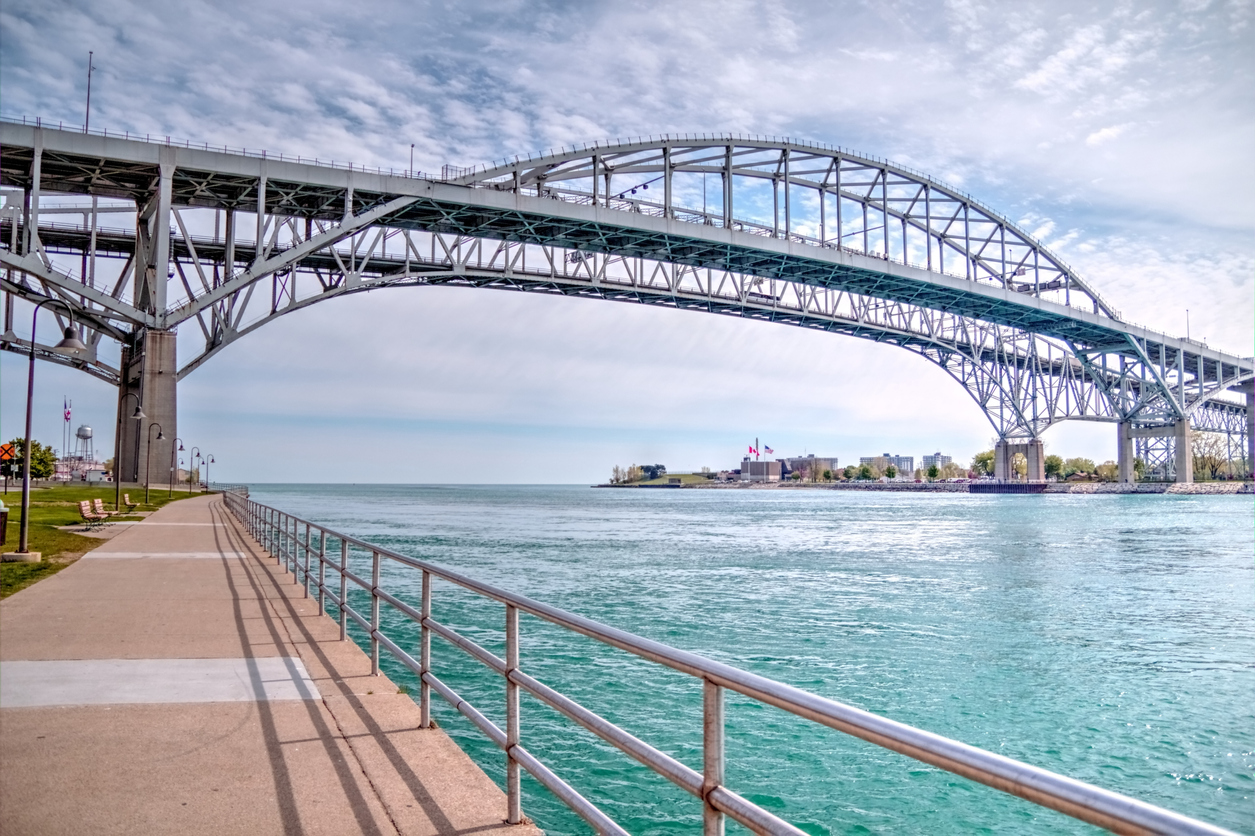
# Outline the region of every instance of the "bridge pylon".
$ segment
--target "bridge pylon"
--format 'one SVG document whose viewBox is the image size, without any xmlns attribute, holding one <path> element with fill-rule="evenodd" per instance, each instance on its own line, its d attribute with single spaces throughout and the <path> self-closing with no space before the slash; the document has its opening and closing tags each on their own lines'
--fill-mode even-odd
<svg viewBox="0 0 1255 836">
<path fill-rule="evenodd" d="M 1040 482 L 1045 480 L 1044 453 L 1044 443 L 1037 438 L 1019 440 L 1013 439 L 999 439 L 995 445 L 995 478 L 999 481 L 1014 481 L 1016 477 L 1014 470 L 1014 459 L 1016 455 L 1024 455 L 1027 465 L 1026 480 L 1030 482 Z"/>
<path fill-rule="evenodd" d="M 175 475 L 171 472 L 172 461 L 177 468 L 176 450 L 177 438 L 177 387 L 176 336 L 174 330 L 142 330 L 123 349 L 118 405 L 119 460 L 116 472 L 124 482 L 143 483 L 147 481 L 154 487 L 169 484 Z M 134 401 L 126 397 L 128 393 L 136 393 L 147 417 L 141 421 L 131 421 L 128 408 L 133 409 Z"/>
</svg>

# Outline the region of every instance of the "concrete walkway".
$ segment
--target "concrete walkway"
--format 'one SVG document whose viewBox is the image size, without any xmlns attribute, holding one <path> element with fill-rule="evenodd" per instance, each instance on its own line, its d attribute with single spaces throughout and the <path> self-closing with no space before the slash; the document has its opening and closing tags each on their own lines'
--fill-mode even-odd
<svg viewBox="0 0 1255 836">
<path fill-rule="evenodd" d="M 338 642 L 338 627 L 243 530 L 216 496 L 174 502 L 116 536 L 75 564 L 0 603 L 0 832 L 6 836 L 71 833 L 290 834 L 539 834 L 532 825 L 506 826 L 504 795 L 441 730 L 418 730 L 418 706 L 385 677 L 370 677 L 369 659 L 352 642 Z"/>
</svg>

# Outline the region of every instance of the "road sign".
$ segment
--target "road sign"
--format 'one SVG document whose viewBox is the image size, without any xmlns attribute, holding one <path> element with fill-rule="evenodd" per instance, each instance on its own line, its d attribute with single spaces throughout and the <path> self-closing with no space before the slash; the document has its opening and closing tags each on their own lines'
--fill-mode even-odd
<svg viewBox="0 0 1255 836">
<path fill-rule="evenodd" d="M 15 451 L 13 443 L 6 443 L 0 446 L 0 461 L 9 461 L 15 458 Z"/>
</svg>

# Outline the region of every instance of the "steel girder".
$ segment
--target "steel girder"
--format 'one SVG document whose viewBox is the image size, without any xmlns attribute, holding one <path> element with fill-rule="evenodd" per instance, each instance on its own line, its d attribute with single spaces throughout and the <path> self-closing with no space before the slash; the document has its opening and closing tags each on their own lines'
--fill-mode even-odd
<svg viewBox="0 0 1255 836">
<path fill-rule="evenodd" d="M 1073 419 L 1155 423 L 1182 417 L 1219 426 L 1232 408 L 1215 397 L 1251 376 L 1253 361 L 1128 325 L 1093 289 L 1019 228 L 958 192 L 897 165 L 835 149 L 776 141 L 679 137 L 592 146 L 473 171 L 447 169 L 441 181 L 194 148 L 0 124 L 2 185 L 23 188 L 26 202 L 3 217 L 5 289 L 30 298 L 49 293 L 78 300 L 83 320 L 116 339 L 116 325 L 169 328 L 194 318 L 206 338 L 206 351 L 182 368 L 185 375 L 230 342 L 284 312 L 344 293 L 402 284 L 462 284 L 621 299 L 779 321 L 898 344 L 941 365 L 970 391 L 1001 436 L 1035 436 L 1056 420 Z M 39 215 L 39 195 L 50 191 L 132 201 L 138 222 L 128 231 L 76 225 L 49 223 Z M 48 253 L 86 256 L 127 258 L 116 285 L 97 287 L 94 276 L 55 269 Z M 683 177 L 718 178 L 718 210 L 685 208 L 696 195 Z M 772 223 L 739 217 L 764 211 L 757 185 L 771 190 Z M 184 293 L 171 303 L 158 276 L 163 264 Z M 214 235 L 192 233 L 201 209 L 213 210 Z M 297 291 L 298 274 L 317 282 Z M 241 212 L 254 231 L 242 235 Z M 255 294 L 266 283 L 270 302 Z"/>
</svg>

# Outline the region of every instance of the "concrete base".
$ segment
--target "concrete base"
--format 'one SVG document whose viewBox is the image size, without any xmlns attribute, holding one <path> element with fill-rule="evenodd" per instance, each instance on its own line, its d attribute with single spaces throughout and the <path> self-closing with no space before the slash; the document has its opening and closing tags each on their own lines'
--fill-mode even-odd
<svg viewBox="0 0 1255 836">
<path fill-rule="evenodd" d="M 27 562 L 34 563 L 41 562 L 42 558 L 40 552 L 27 551 L 29 552 L 12 552 L 0 554 L 0 562 Z"/>
<path fill-rule="evenodd" d="M 995 478 L 999 481 L 1017 481 L 1018 477 L 1013 470 L 1013 459 L 1018 454 L 1023 454 L 1026 460 L 1027 470 L 1024 481 L 1033 482 L 1045 482 L 1044 459 L 1044 447 L 1041 439 L 1028 439 L 1022 442 L 999 440 L 995 446 Z"/>
</svg>

